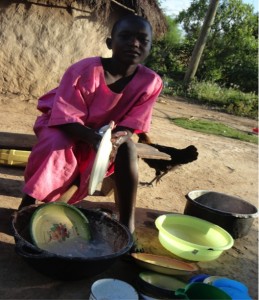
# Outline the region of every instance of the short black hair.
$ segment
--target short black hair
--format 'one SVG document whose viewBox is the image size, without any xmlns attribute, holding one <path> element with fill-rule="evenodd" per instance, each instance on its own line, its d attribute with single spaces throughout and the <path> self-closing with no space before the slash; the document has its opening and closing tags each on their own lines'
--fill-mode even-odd
<svg viewBox="0 0 259 300">
<path fill-rule="evenodd" d="M 151 32 L 152 35 L 153 31 L 152 26 L 150 23 L 146 18 L 133 14 L 129 14 L 117 20 L 114 24 L 112 28 L 111 35 L 112 36 L 113 36 L 117 29 L 120 25 L 122 22 L 126 21 L 130 21 L 135 22 L 139 21 L 147 23 L 150 28 Z"/>
</svg>

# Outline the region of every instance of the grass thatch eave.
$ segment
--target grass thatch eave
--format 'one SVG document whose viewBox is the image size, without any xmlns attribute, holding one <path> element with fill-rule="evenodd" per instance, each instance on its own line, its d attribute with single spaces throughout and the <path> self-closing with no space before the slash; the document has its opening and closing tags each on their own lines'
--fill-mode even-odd
<svg viewBox="0 0 259 300">
<path fill-rule="evenodd" d="M 121 9 L 127 12 L 136 14 L 144 17 L 149 20 L 153 28 L 154 34 L 157 37 L 161 37 L 167 30 L 167 24 L 165 16 L 163 12 L 158 3 L 158 0 L 0 0 L 0 7 L 6 7 L 14 3 L 17 5 L 23 3 L 28 10 L 33 5 L 41 5 L 46 6 L 61 7 L 66 8 L 70 13 L 74 9 L 75 3 L 82 7 L 86 6 L 95 11 L 97 16 L 106 22 L 112 10 Z"/>
<path fill-rule="evenodd" d="M 152 25 L 155 36 L 159 37 L 163 35 L 167 30 L 167 24 L 165 16 L 159 5 L 157 0 L 92 0 L 86 1 L 88 0 L 82 0 L 84 3 L 88 2 L 92 8 L 96 9 L 97 14 L 102 14 L 106 19 L 109 15 L 111 7 L 115 7 L 116 6 L 122 8 L 130 13 L 134 13 L 138 15 L 142 16 L 148 19 Z"/>
</svg>

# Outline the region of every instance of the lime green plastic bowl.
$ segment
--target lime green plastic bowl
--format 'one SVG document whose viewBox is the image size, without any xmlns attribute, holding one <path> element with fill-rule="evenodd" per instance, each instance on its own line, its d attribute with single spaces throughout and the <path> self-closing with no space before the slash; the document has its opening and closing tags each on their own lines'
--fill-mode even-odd
<svg viewBox="0 0 259 300">
<path fill-rule="evenodd" d="M 234 241 L 231 235 L 225 230 L 219 226 L 199 218 L 191 216 L 178 214 L 167 214 L 159 216 L 154 223 L 159 231 L 159 240 L 163 247 L 175 255 L 184 259 L 192 261 L 209 261 L 217 259 L 221 255 L 224 250 L 228 250 L 234 245 Z"/>
</svg>

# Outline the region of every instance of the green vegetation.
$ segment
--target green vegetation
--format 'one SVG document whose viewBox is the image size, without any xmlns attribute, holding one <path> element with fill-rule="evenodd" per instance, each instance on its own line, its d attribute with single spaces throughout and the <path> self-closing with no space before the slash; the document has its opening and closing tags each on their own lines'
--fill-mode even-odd
<svg viewBox="0 0 259 300">
<path fill-rule="evenodd" d="M 258 113 L 258 13 L 254 13 L 253 6 L 243 3 L 242 0 L 221 0 L 216 15 L 214 23 L 212 26 L 196 75 L 195 80 L 188 85 L 183 85 L 183 79 L 191 57 L 194 46 L 198 38 L 209 4 L 210 0 L 193 0 L 189 8 L 181 12 L 174 18 L 168 17 L 168 33 L 164 38 L 154 41 L 151 54 L 146 62 L 147 66 L 153 69 L 160 74 L 164 82 L 164 88 L 163 93 L 167 95 L 178 95 L 194 102 L 200 103 L 230 114 L 257 119 Z M 179 30 L 180 25 L 183 31 Z"/>
<path fill-rule="evenodd" d="M 169 95 L 176 95 L 181 96 L 185 98 L 192 99 L 193 102 L 200 104 L 204 104 L 220 111 L 239 116 L 246 117 L 253 119 L 257 119 L 258 115 L 258 96 L 254 93 L 244 93 L 239 90 L 234 86 L 229 88 L 221 87 L 217 84 L 212 82 L 207 82 L 203 81 L 199 82 L 195 80 L 186 88 L 180 83 L 173 80 L 167 79 L 165 81 L 165 87 L 162 94 Z"/>
<path fill-rule="evenodd" d="M 233 128 L 225 125 L 221 123 L 210 121 L 202 119 L 198 119 L 192 118 L 194 119 L 180 118 L 170 118 L 170 119 L 175 125 L 188 129 L 208 134 L 212 134 L 240 140 L 243 141 L 258 144 L 258 136 L 254 135 L 251 133 L 247 133 Z"/>
<path fill-rule="evenodd" d="M 199 80 L 214 81 L 224 86 L 229 87 L 234 84 L 243 92 L 257 92 L 258 80 L 258 14 L 253 13 L 253 7 L 242 2 L 242 0 L 221 0 L 216 13 L 215 20 L 208 38 L 196 76 Z M 185 42 L 193 49 L 200 32 L 209 4 L 210 0 L 193 0 L 189 8 L 179 13 L 177 20 L 183 27 L 185 32 Z"/>
</svg>

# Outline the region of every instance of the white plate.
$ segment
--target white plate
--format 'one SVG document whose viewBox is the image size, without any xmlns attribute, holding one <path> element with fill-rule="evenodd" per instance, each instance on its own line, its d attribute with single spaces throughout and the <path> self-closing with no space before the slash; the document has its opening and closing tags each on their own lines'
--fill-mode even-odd
<svg viewBox="0 0 259 300">
<path fill-rule="evenodd" d="M 99 131 L 101 135 L 104 127 L 106 130 L 105 133 L 104 133 L 97 152 L 96 156 L 91 173 L 89 183 L 88 189 L 88 193 L 92 196 L 96 189 L 98 184 L 102 182 L 105 176 L 109 163 L 110 154 L 112 150 L 111 135 L 112 130 L 114 122 L 111 122 L 107 127 L 107 130 L 104 126 Z"/>
</svg>

